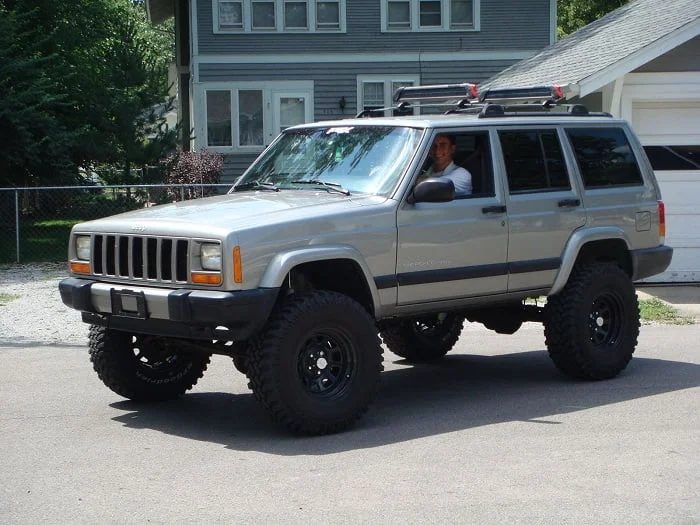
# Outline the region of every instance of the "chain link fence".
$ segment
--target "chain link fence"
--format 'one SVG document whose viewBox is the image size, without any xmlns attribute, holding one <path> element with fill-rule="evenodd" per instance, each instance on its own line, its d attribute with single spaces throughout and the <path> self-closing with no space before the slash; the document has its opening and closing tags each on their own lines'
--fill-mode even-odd
<svg viewBox="0 0 700 525">
<path fill-rule="evenodd" d="M 76 223 L 164 203 L 226 193 L 231 184 L 185 185 L 145 185 L 42 187 L 14 188 L 0 188 L 0 264 L 34 262 L 62 262 L 66 260 L 70 228 Z"/>
</svg>

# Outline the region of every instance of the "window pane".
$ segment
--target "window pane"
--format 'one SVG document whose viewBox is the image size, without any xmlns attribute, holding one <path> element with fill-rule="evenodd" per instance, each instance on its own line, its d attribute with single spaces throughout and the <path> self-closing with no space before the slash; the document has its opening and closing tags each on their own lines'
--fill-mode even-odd
<svg viewBox="0 0 700 525">
<path fill-rule="evenodd" d="M 340 13 L 339 2 L 335 1 L 325 1 L 317 3 L 317 29 L 340 29 Z"/>
<path fill-rule="evenodd" d="M 244 146 L 260 146 L 264 145 L 263 136 L 263 114 L 262 91 L 258 90 L 239 90 L 239 145 Z"/>
<path fill-rule="evenodd" d="M 234 2 L 228 1 L 229 2 L 220 1 L 219 6 L 219 29 L 243 29 L 242 6 L 242 2 L 238 1 Z"/>
<path fill-rule="evenodd" d="M 367 110 L 370 109 L 384 108 L 384 82 L 365 82 L 363 85 L 363 109 Z"/>
<path fill-rule="evenodd" d="M 406 87 L 413 86 L 415 82 L 409 81 L 393 81 L 392 84 L 391 91 L 392 97 L 396 90 L 402 87 Z M 415 107 L 410 107 L 402 109 L 397 109 L 393 110 L 393 116 L 399 116 L 410 115 L 415 114 Z M 393 97 L 392 100 L 393 103 Z"/>
<path fill-rule="evenodd" d="M 302 97 L 280 97 L 280 129 L 278 132 L 297 124 L 305 123 L 305 99 Z"/>
<path fill-rule="evenodd" d="M 410 3 L 405 1 L 397 2 L 399 1 L 390 1 L 388 4 L 388 27 L 391 29 L 410 29 L 411 25 L 410 16 Z"/>
<path fill-rule="evenodd" d="M 420 1 L 420 27 L 438 27 L 442 25 L 441 10 L 441 1 Z"/>
<path fill-rule="evenodd" d="M 255 29 L 275 29 L 275 2 L 254 2 L 252 6 L 252 27 Z"/>
<path fill-rule="evenodd" d="M 610 186 L 615 185 L 637 185 L 642 183 L 641 175 L 629 144 L 623 130 L 619 128 L 583 128 L 581 129 L 568 129 L 567 134 L 569 135 L 586 188 Z"/>
<path fill-rule="evenodd" d="M 307 28 L 307 7 L 306 2 L 285 2 L 285 28 Z"/>
<path fill-rule="evenodd" d="M 696 170 L 700 170 L 700 145 L 689 145 L 687 146 L 645 146 L 644 149 L 654 170 L 672 170 L 677 171 Z"/>
<path fill-rule="evenodd" d="M 473 2 L 470 0 L 451 0 L 451 27 L 456 29 L 465 28 L 473 28 Z"/>
<path fill-rule="evenodd" d="M 559 141 L 554 131 L 500 131 L 499 135 L 505 160 L 508 183 L 510 193 L 553 190 L 570 188 L 569 180 L 567 174 Z"/>
<path fill-rule="evenodd" d="M 229 91 L 206 91 L 207 118 L 207 146 L 232 146 L 231 131 L 231 99 Z"/>
</svg>

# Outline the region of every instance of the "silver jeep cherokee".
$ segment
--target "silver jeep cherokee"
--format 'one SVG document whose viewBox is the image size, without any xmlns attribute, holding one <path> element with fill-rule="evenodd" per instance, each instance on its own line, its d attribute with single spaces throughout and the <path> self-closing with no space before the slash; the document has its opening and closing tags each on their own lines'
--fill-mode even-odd
<svg viewBox="0 0 700 525">
<path fill-rule="evenodd" d="M 69 251 L 71 277 L 60 282 L 62 302 L 82 312 L 82 320 L 90 324 L 90 359 L 101 380 L 114 392 L 134 400 L 171 399 L 183 394 L 203 375 L 212 354 L 227 354 L 248 378 L 254 394 L 275 420 L 297 433 L 318 434 L 340 431 L 354 423 L 367 409 L 378 387 L 382 368 L 382 341 L 389 350 L 411 362 L 436 361 L 458 341 L 465 319 L 501 333 L 514 334 L 524 321 L 542 321 L 549 353 L 556 366 L 571 377 L 593 380 L 612 378 L 624 369 L 634 353 L 639 331 L 639 312 L 633 281 L 665 271 L 673 251 L 664 244 L 664 209 L 657 182 L 640 144 L 626 122 L 576 106 L 557 106 L 558 88 L 492 90 L 479 96 L 473 84 L 402 88 L 395 94 L 397 105 L 352 119 L 303 125 L 287 129 L 259 157 L 226 195 L 170 204 L 78 224 L 72 230 Z M 422 176 L 430 166 L 430 149 L 436 135 L 451 134 L 457 149 L 454 161 L 472 175 L 472 194 L 457 198 L 452 180 Z M 546 295 L 545 307 L 524 301 Z M 424 114 L 386 117 L 387 110 L 403 114 L 420 111 Z"/>
</svg>

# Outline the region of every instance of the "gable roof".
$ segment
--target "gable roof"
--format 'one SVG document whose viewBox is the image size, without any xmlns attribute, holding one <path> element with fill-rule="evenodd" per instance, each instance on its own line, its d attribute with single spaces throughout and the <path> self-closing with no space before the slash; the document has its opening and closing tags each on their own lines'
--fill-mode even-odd
<svg viewBox="0 0 700 525">
<path fill-rule="evenodd" d="M 597 90 L 618 78 L 699 35 L 700 31 L 700 0 L 672 0 L 664 2 L 657 0 L 637 0 L 625 5 L 584 27 L 533 56 L 517 63 L 491 78 L 479 87 L 483 90 L 490 86 L 513 87 L 556 84 L 562 86 L 566 97 L 586 95 Z"/>
</svg>

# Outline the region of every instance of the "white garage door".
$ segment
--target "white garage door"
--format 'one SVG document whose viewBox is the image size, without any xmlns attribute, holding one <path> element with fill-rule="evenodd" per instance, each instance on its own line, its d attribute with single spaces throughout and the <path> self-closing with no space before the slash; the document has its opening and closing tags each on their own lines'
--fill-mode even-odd
<svg viewBox="0 0 700 525">
<path fill-rule="evenodd" d="M 650 101 L 634 102 L 632 108 L 632 124 L 646 150 L 654 168 L 661 190 L 666 209 L 666 243 L 674 248 L 674 255 L 669 269 L 664 273 L 647 280 L 651 282 L 700 282 L 700 99 L 693 100 L 654 102 Z"/>
</svg>

